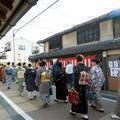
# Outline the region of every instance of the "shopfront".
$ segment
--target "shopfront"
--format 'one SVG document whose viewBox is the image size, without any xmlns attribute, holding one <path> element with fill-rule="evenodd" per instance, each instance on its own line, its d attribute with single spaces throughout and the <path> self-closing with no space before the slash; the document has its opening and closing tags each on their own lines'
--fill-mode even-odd
<svg viewBox="0 0 120 120">
<path fill-rule="evenodd" d="M 118 73 L 120 70 L 120 66 L 118 60 L 118 59 L 120 56 L 120 50 L 112 50 L 108 51 L 107 55 L 108 53 L 107 60 L 107 83 L 108 87 L 107 85 L 108 90 L 117 90 L 118 86 L 118 79 L 119 81 Z"/>
</svg>

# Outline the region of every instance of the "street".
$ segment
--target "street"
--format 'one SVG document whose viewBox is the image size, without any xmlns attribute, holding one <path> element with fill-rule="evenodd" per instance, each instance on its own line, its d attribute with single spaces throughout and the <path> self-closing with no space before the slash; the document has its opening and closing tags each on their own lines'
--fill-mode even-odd
<svg viewBox="0 0 120 120">
<path fill-rule="evenodd" d="M 2 93 L 0 95 L 0 120 L 36 120 L 81 120 L 80 117 L 80 115 L 75 116 L 71 116 L 69 113 L 70 105 L 65 103 L 55 103 L 53 99 L 54 97 L 55 96 L 51 97 L 51 102 L 49 107 L 45 109 L 41 108 L 42 103 L 39 97 L 34 101 L 30 101 L 28 100 L 26 90 L 23 97 L 20 97 L 18 96 L 17 87 L 15 84 L 11 87 L 13 88 L 9 90 L 6 89 L 5 85 L 0 84 L 0 91 L 1 89 Z M 110 114 L 111 114 L 114 108 L 115 104 L 115 102 L 112 102 L 107 100 L 103 100 L 103 101 L 105 108 L 105 113 L 100 113 L 95 111 L 94 109 L 90 108 L 89 107 L 89 112 L 90 120 L 111 120 L 110 118 Z M 8 100 L 9 101 L 4 100 L 4 95 L 3 94 L 5 94 L 11 101 L 15 102 L 13 103 L 12 103 Z M 15 107 L 14 103 L 19 107 L 19 109 L 18 110 L 18 107 L 16 112 L 16 107 Z M 19 110 L 20 108 L 20 112 L 21 110 L 25 112 L 26 113 L 19 112 Z M 2 94 L 3 96 L 3 98 L 1 95 Z M 6 100 L 6 97 L 5 98 Z"/>
</svg>

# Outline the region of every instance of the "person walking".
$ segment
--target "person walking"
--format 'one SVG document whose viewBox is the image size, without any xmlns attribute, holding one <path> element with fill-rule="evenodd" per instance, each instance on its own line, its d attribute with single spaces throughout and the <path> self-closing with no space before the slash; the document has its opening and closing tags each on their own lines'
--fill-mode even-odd
<svg viewBox="0 0 120 120">
<path fill-rule="evenodd" d="M 1 80 L 4 84 L 5 82 L 5 69 L 4 64 L 1 64 L 0 67 L 0 82 Z"/>
<path fill-rule="evenodd" d="M 58 66 L 59 60 L 57 60 L 53 65 L 53 81 L 55 81 L 55 72 L 58 68 Z"/>
<path fill-rule="evenodd" d="M 36 99 L 36 85 L 35 81 L 36 75 L 36 68 L 35 70 L 32 66 L 32 64 L 28 64 L 28 68 L 25 72 L 25 78 L 26 88 L 28 92 L 28 96 L 30 100 Z"/>
<path fill-rule="evenodd" d="M 51 59 L 50 64 L 49 70 L 50 74 L 50 80 L 52 84 L 53 82 L 53 61 Z"/>
<path fill-rule="evenodd" d="M 112 116 L 111 114 L 111 118 L 117 120 L 115 119 L 120 120 L 120 70 L 118 73 L 118 96 L 116 106 L 114 110 L 114 112 Z M 119 66 L 120 64 L 120 57 L 119 59 Z"/>
<path fill-rule="evenodd" d="M 75 105 L 72 105 L 71 107 L 70 114 L 72 115 L 76 115 L 76 113 L 80 113 L 81 114 L 81 118 L 85 120 L 88 120 L 88 107 L 87 94 L 88 84 L 87 69 L 84 63 L 83 64 L 84 56 L 80 54 L 76 56 L 76 58 L 78 62 L 77 66 L 74 67 L 74 76 L 75 76 L 74 80 L 75 78 L 74 83 L 74 88 L 71 89 L 75 89 L 75 91 L 79 93 L 79 103 Z"/>
<path fill-rule="evenodd" d="M 25 74 L 25 69 L 23 68 L 21 63 L 18 63 L 18 66 L 15 71 L 16 73 L 16 77 L 17 83 L 19 88 L 18 89 L 20 97 L 21 96 L 23 96 L 24 89 L 25 83 L 24 72 Z"/>
<path fill-rule="evenodd" d="M 67 77 L 66 79 L 66 74 L 64 70 L 62 68 L 62 64 L 60 61 L 58 64 L 58 69 L 55 70 L 55 78 L 56 92 L 56 97 L 55 101 L 58 102 L 63 102 L 67 103 L 67 79 L 66 81 Z"/>
<path fill-rule="evenodd" d="M 91 77 L 90 82 L 90 86 L 96 95 L 96 99 L 91 101 L 91 105 L 90 106 L 94 108 L 98 111 L 100 112 L 104 112 L 104 109 L 103 104 L 101 100 L 101 90 L 103 85 L 105 81 L 105 78 L 102 70 L 100 66 L 99 65 L 99 60 L 97 59 L 93 59 L 91 60 L 92 64 L 92 67 L 90 71 L 90 75 Z"/>
<path fill-rule="evenodd" d="M 10 61 L 9 63 L 8 61 L 7 66 L 5 69 L 6 82 L 7 88 L 10 89 L 11 87 L 13 75 L 13 70 L 11 66 L 10 65 Z"/>
<path fill-rule="evenodd" d="M 67 80 L 68 86 L 68 88 L 71 88 L 73 85 L 73 65 L 68 61 L 67 60 L 66 70 L 67 78 L 68 82 Z"/>
<path fill-rule="evenodd" d="M 27 70 L 27 66 L 25 62 L 23 62 L 23 67 L 26 71 Z"/>
<path fill-rule="evenodd" d="M 13 70 L 13 78 L 12 79 L 14 83 L 15 81 L 15 67 L 16 67 L 13 61 L 11 66 Z"/>
<path fill-rule="evenodd" d="M 50 90 L 51 86 L 50 81 L 49 71 L 47 70 L 45 66 L 46 66 L 46 62 L 45 61 L 41 61 L 40 63 L 40 67 L 37 71 L 36 80 L 37 85 L 39 88 L 40 96 L 43 102 L 43 107 L 46 107 L 44 108 L 48 107 L 48 105 L 50 101 Z"/>
<path fill-rule="evenodd" d="M 2 64 L 0 64 L 0 81 L 2 81 Z"/>
</svg>

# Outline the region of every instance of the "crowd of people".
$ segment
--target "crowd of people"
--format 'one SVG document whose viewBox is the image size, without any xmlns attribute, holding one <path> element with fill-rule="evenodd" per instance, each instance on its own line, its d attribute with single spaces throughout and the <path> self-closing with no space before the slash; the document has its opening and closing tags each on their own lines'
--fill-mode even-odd
<svg viewBox="0 0 120 120">
<path fill-rule="evenodd" d="M 50 96 L 53 95 L 52 86 L 53 85 L 57 86 L 56 87 L 56 97 L 54 100 L 57 102 L 67 103 L 70 102 L 69 99 L 75 99 L 73 98 L 69 98 L 69 93 L 70 91 L 74 91 L 77 93 L 78 97 L 77 102 L 74 101 L 71 105 L 70 114 L 75 116 L 78 112 L 80 114 L 82 119 L 87 120 L 89 119 L 88 114 L 88 108 L 89 106 L 93 108 L 99 112 L 104 112 L 104 106 L 101 99 L 101 90 L 104 84 L 105 80 L 105 78 L 102 70 L 100 66 L 99 65 L 99 60 L 97 59 L 92 59 L 91 61 L 92 67 L 90 68 L 86 67 L 83 61 L 84 61 L 84 56 L 80 54 L 76 56 L 77 62 L 78 64 L 74 67 L 70 61 L 66 61 L 66 69 L 65 67 L 64 69 L 62 64 L 58 59 L 54 64 L 52 60 L 49 62 L 51 63 L 49 68 L 46 68 L 46 64 L 45 60 L 42 60 L 39 65 L 39 68 L 35 68 L 30 62 L 26 67 L 26 63 L 20 64 L 22 63 L 18 63 L 16 67 L 13 62 L 11 65 L 9 61 L 6 66 L 0 63 L 0 79 L 7 87 L 9 90 L 12 86 L 12 82 L 13 82 L 17 83 L 18 87 L 19 95 L 22 97 L 25 89 L 25 87 L 28 92 L 28 99 L 33 100 L 37 98 L 36 91 L 40 92 L 40 97 L 43 102 L 43 107 L 48 107 L 50 102 Z M 118 99 L 116 107 L 114 111 L 114 113 L 111 117 L 117 119 L 115 118 L 120 119 L 120 86 L 119 84 L 118 95 Z"/>
</svg>

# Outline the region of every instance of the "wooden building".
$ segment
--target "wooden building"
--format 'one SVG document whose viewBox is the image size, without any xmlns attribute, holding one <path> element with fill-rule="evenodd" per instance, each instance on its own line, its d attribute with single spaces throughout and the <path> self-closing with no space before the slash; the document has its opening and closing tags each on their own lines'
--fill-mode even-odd
<svg viewBox="0 0 120 120">
<path fill-rule="evenodd" d="M 117 88 L 117 79 L 118 81 L 117 73 L 120 68 L 118 64 L 118 58 L 120 55 L 120 9 L 119 9 L 89 21 L 79 25 L 77 25 L 72 28 L 56 34 L 45 39 L 37 42 L 39 44 L 43 43 L 45 52 L 41 54 L 34 55 L 29 57 L 30 60 L 35 62 L 36 64 L 38 63 L 40 59 L 46 59 L 48 62 L 47 61 L 47 66 L 49 66 L 49 61 L 51 59 L 59 59 L 63 64 L 65 67 L 65 61 L 67 60 L 71 60 L 71 61 L 74 65 L 78 64 L 76 62 L 75 56 L 80 53 L 84 54 L 85 55 L 85 59 L 84 61 L 86 65 L 91 66 L 90 62 L 92 58 L 96 57 L 100 59 L 101 60 L 101 64 L 105 74 L 106 78 L 106 89 L 111 90 L 116 90 Z"/>
</svg>

